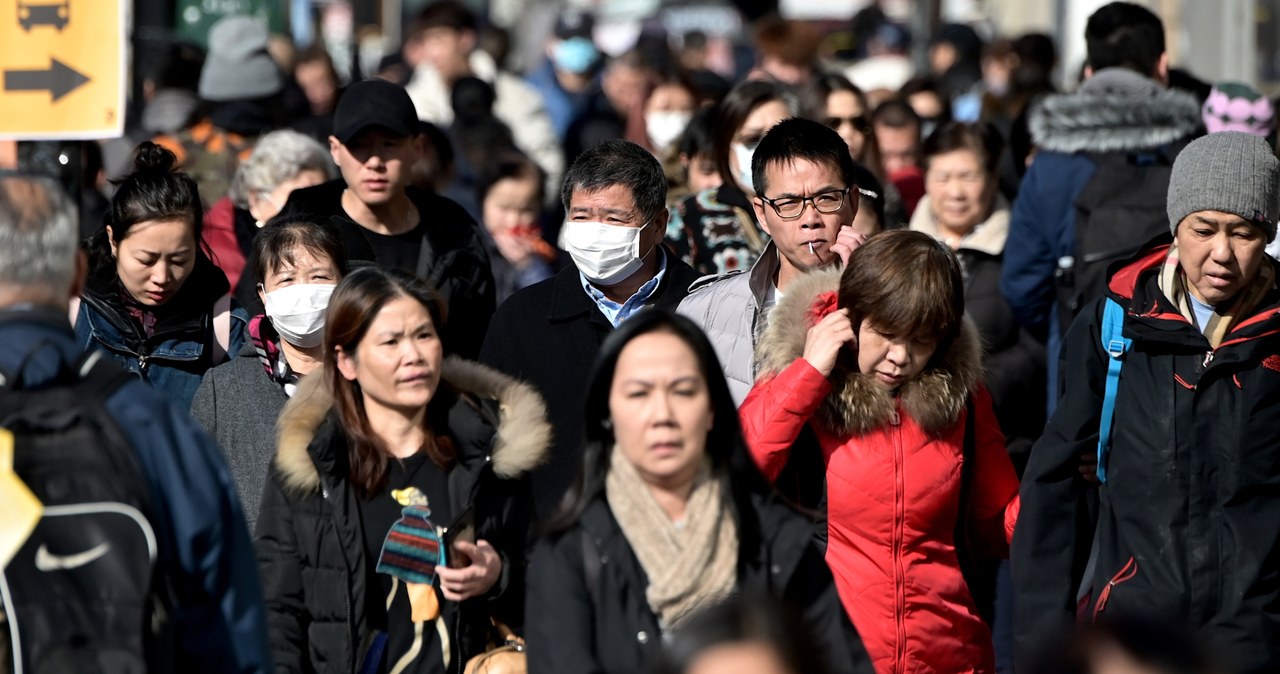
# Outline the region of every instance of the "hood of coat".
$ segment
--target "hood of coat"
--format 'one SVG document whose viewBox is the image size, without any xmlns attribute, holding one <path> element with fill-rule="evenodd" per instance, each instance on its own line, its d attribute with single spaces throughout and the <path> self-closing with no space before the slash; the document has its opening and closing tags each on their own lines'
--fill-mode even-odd
<svg viewBox="0 0 1280 674">
<path fill-rule="evenodd" d="M 1063 153 L 1129 151 L 1157 148 L 1194 134 L 1201 125 L 1201 106 L 1192 95 L 1178 90 L 1160 88 L 1151 94 L 1128 95 L 1107 90 L 1096 94 L 1087 91 L 1049 96 L 1030 113 L 1029 124 L 1034 143 L 1041 149 Z"/>
<path fill-rule="evenodd" d="M 820 429 L 835 436 L 859 435 L 888 423 L 900 403 L 904 411 L 929 435 L 940 435 L 952 428 L 965 409 L 968 396 L 979 383 L 982 373 L 982 354 L 981 339 L 975 326 L 966 316 L 959 335 L 945 353 L 936 354 L 922 373 L 901 387 L 896 397 L 871 378 L 856 371 L 856 362 L 842 358 L 829 378 L 833 386 L 813 420 Z M 757 351 L 757 362 L 761 378 L 779 373 L 803 354 L 808 329 L 812 324 L 810 313 L 819 296 L 838 289 L 840 269 L 828 269 L 810 273 L 793 282 L 773 310 Z"/>
<path fill-rule="evenodd" d="M 478 363 L 451 356 L 444 363 L 442 380 L 461 393 L 498 402 L 499 414 L 490 458 L 495 474 L 503 478 L 513 478 L 524 474 L 544 461 L 549 453 L 552 429 L 546 418 L 546 407 L 539 393 L 531 386 Z M 319 490 L 321 476 L 308 448 L 332 409 L 332 395 L 325 385 L 323 375 L 303 378 L 298 390 L 282 412 L 277 425 L 277 453 L 274 464 L 282 474 L 286 488 L 304 492 Z"/>
</svg>

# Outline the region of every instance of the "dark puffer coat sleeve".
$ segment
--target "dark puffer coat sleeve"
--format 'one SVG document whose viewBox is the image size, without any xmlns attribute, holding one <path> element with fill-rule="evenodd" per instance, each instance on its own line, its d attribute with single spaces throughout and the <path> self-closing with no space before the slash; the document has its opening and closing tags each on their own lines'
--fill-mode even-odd
<svg viewBox="0 0 1280 674">
<path fill-rule="evenodd" d="M 830 570 L 817 546 L 810 544 L 807 548 L 783 595 L 793 606 L 801 610 L 805 621 L 815 642 L 826 656 L 829 671 L 835 674 L 873 674 L 874 670 L 869 657 L 841 602 Z"/>
<path fill-rule="evenodd" d="M 293 673 L 308 670 L 307 631 L 311 619 L 304 602 L 303 574 L 294 533 L 292 509 L 275 476 L 273 467 L 273 474 L 265 485 L 256 533 L 256 548 L 264 592 L 274 663 L 278 673 Z"/>
<path fill-rule="evenodd" d="M 528 644 L 528 670 L 530 674 L 602 674 L 605 670 L 596 659 L 591 639 L 595 624 L 591 597 L 586 585 L 581 540 L 582 532 L 575 528 L 559 538 L 540 538 L 533 548 L 527 575 L 528 589 L 526 608 L 526 637 Z"/>
<path fill-rule="evenodd" d="M 1080 479 L 1080 456 L 1096 452 L 1107 363 L 1101 352 L 1099 325 L 1101 300 L 1087 307 L 1075 321 L 1065 339 L 1060 371 L 1073 374 L 1064 378 L 1063 395 L 1041 438 L 1032 450 L 1021 488 L 1021 514 L 1013 537 L 1011 561 L 1016 593 L 1015 650 L 1018 671 L 1039 671 L 1032 664 L 1070 632 L 1075 620 L 1076 592 L 1092 540 L 1095 522 L 1087 503 L 1096 503 L 1096 491 Z"/>
</svg>

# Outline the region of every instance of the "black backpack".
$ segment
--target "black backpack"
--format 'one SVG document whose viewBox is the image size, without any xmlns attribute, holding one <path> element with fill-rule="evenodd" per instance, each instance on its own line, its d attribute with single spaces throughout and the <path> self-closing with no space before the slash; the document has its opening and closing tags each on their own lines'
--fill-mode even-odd
<svg viewBox="0 0 1280 674">
<path fill-rule="evenodd" d="M 1170 237 L 1166 205 L 1169 180 L 1174 159 L 1185 142 L 1161 148 L 1137 152 L 1117 152 L 1090 154 L 1098 169 L 1075 200 L 1074 255 L 1058 259 L 1055 284 L 1060 330 L 1064 334 L 1084 305 L 1105 294 L 1109 266 L 1127 258 L 1155 239 Z"/>
<path fill-rule="evenodd" d="M 5 637 L 10 643 L 14 673 L 44 674 L 57 672 L 120 673 L 171 671 L 173 642 L 169 619 L 172 594 L 159 571 L 157 539 L 149 517 L 149 494 L 137 456 L 103 406 L 112 393 L 133 377 L 94 351 L 63 372 L 51 385 L 25 391 L 20 377 L 0 381 L 0 426 L 14 435 L 14 471 L 45 507 L 40 521 L 0 575 Z"/>
</svg>

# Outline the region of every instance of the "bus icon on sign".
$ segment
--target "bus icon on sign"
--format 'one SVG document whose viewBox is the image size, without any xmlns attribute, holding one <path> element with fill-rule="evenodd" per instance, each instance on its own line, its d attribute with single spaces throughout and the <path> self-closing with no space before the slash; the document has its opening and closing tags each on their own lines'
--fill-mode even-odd
<svg viewBox="0 0 1280 674">
<path fill-rule="evenodd" d="M 24 30 L 29 32 L 36 26 L 53 26 L 60 32 L 69 22 L 69 1 L 57 3 L 47 3 L 39 4 L 18 0 L 17 4 L 18 12 L 18 22 Z"/>
</svg>

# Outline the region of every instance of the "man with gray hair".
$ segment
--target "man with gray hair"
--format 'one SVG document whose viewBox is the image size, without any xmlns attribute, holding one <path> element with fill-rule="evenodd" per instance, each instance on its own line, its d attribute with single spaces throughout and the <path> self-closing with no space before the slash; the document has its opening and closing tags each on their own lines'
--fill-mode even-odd
<svg viewBox="0 0 1280 674">
<path fill-rule="evenodd" d="M 669 216 L 666 206 L 666 181 L 660 165 L 650 152 L 631 142 L 615 140 L 602 142 L 583 153 L 568 170 L 560 193 L 567 214 L 562 240 L 574 263 L 555 276 L 516 292 L 496 311 L 480 353 L 481 361 L 536 386 L 545 399 L 555 435 L 549 461 L 531 474 L 538 518 L 545 518 L 555 507 L 579 469 L 582 417 L 589 374 L 600 346 L 611 331 L 633 313 L 652 306 L 674 309 L 699 275 L 662 244 Z"/>
<path fill-rule="evenodd" d="M 22 595 L 56 581 L 53 571 L 108 569 L 115 574 L 138 573 L 136 567 L 107 565 L 129 542 L 106 533 L 97 546 L 85 532 L 81 546 L 63 550 L 43 543 L 31 551 L 58 504 L 78 504 L 95 494 L 133 495 L 133 499 L 93 499 L 127 504 L 136 498 L 143 516 L 132 530 L 147 530 L 158 587 L 166 586 L 167 624 L 159 613 L 131 627 L 137 642 L 80 644 L 81 652 L 96 651 L 124 668 L 119 654 L 157 637 L 167 646 L 166 671 L 219 672 L 268 672 L 270 659 L 262 597 L 252 545 L 224 459 L 215 443 L 177 406 L 139 380 L 123 377 L 104 361 L 80 351 L 68 318 L 69 302 L 83 287 L 88 264 L 77 250 L 77 209 L 54 182 L 41 177 L 0 176 L 0 393 L 0 427 L 13 430 L 17 440 L 10 460 L 0 461 L 0 473 L 15 473 L 44 504 L 44 517 L 20 535 L 0 537 L 18 546 L 1 549 L 6 637 L 17 635 L 13 650 L 20 668 L 78 670 L 71 659 L 50 664 L 47 647 L 75 641 L 84 624 L 58 624 L 55 632 L 47 621 L 23 620 L 24 615 L 50 616 L 40 604 L 60 604 L 52 591 L 24 603 Z M 89 431 L 91 442 L 32 424 L 34 401 L 52 399 L 51 394 L 81 391 L 80 383 L 108 380 L 100 400 L 78 396 L 58 409 L 62 424 Z M 72 605 L 71 613 L 92 626 L 92 615 L 125 616 L 138 607 L 121 602 L 104 612 L 102 606 Z M 12 535 L 19 514 L 13 492 L 5 492 L 0 531 Z M 104 464 L 103 455 L 123 459 L 113 472 L 89 473 L 79 459 Z M 144 624 L 154 625 L 164 623 L 171 638 L 136 634 Z M 131 586 L 124 577 L 109 586 L 117 599 L 127 596 Z M 29 567 L 43 582 L 18 582 L 21 572 Z M 154 667 L 160 649 L 139 646 Z M 14 475 L 0 475 L 0 485 L 12 488 Z M 86 532 L 120 532 L 123 528 L 85 528 Z M 52 650 L 69 658 L 68 650 Z"/>
</svg>

